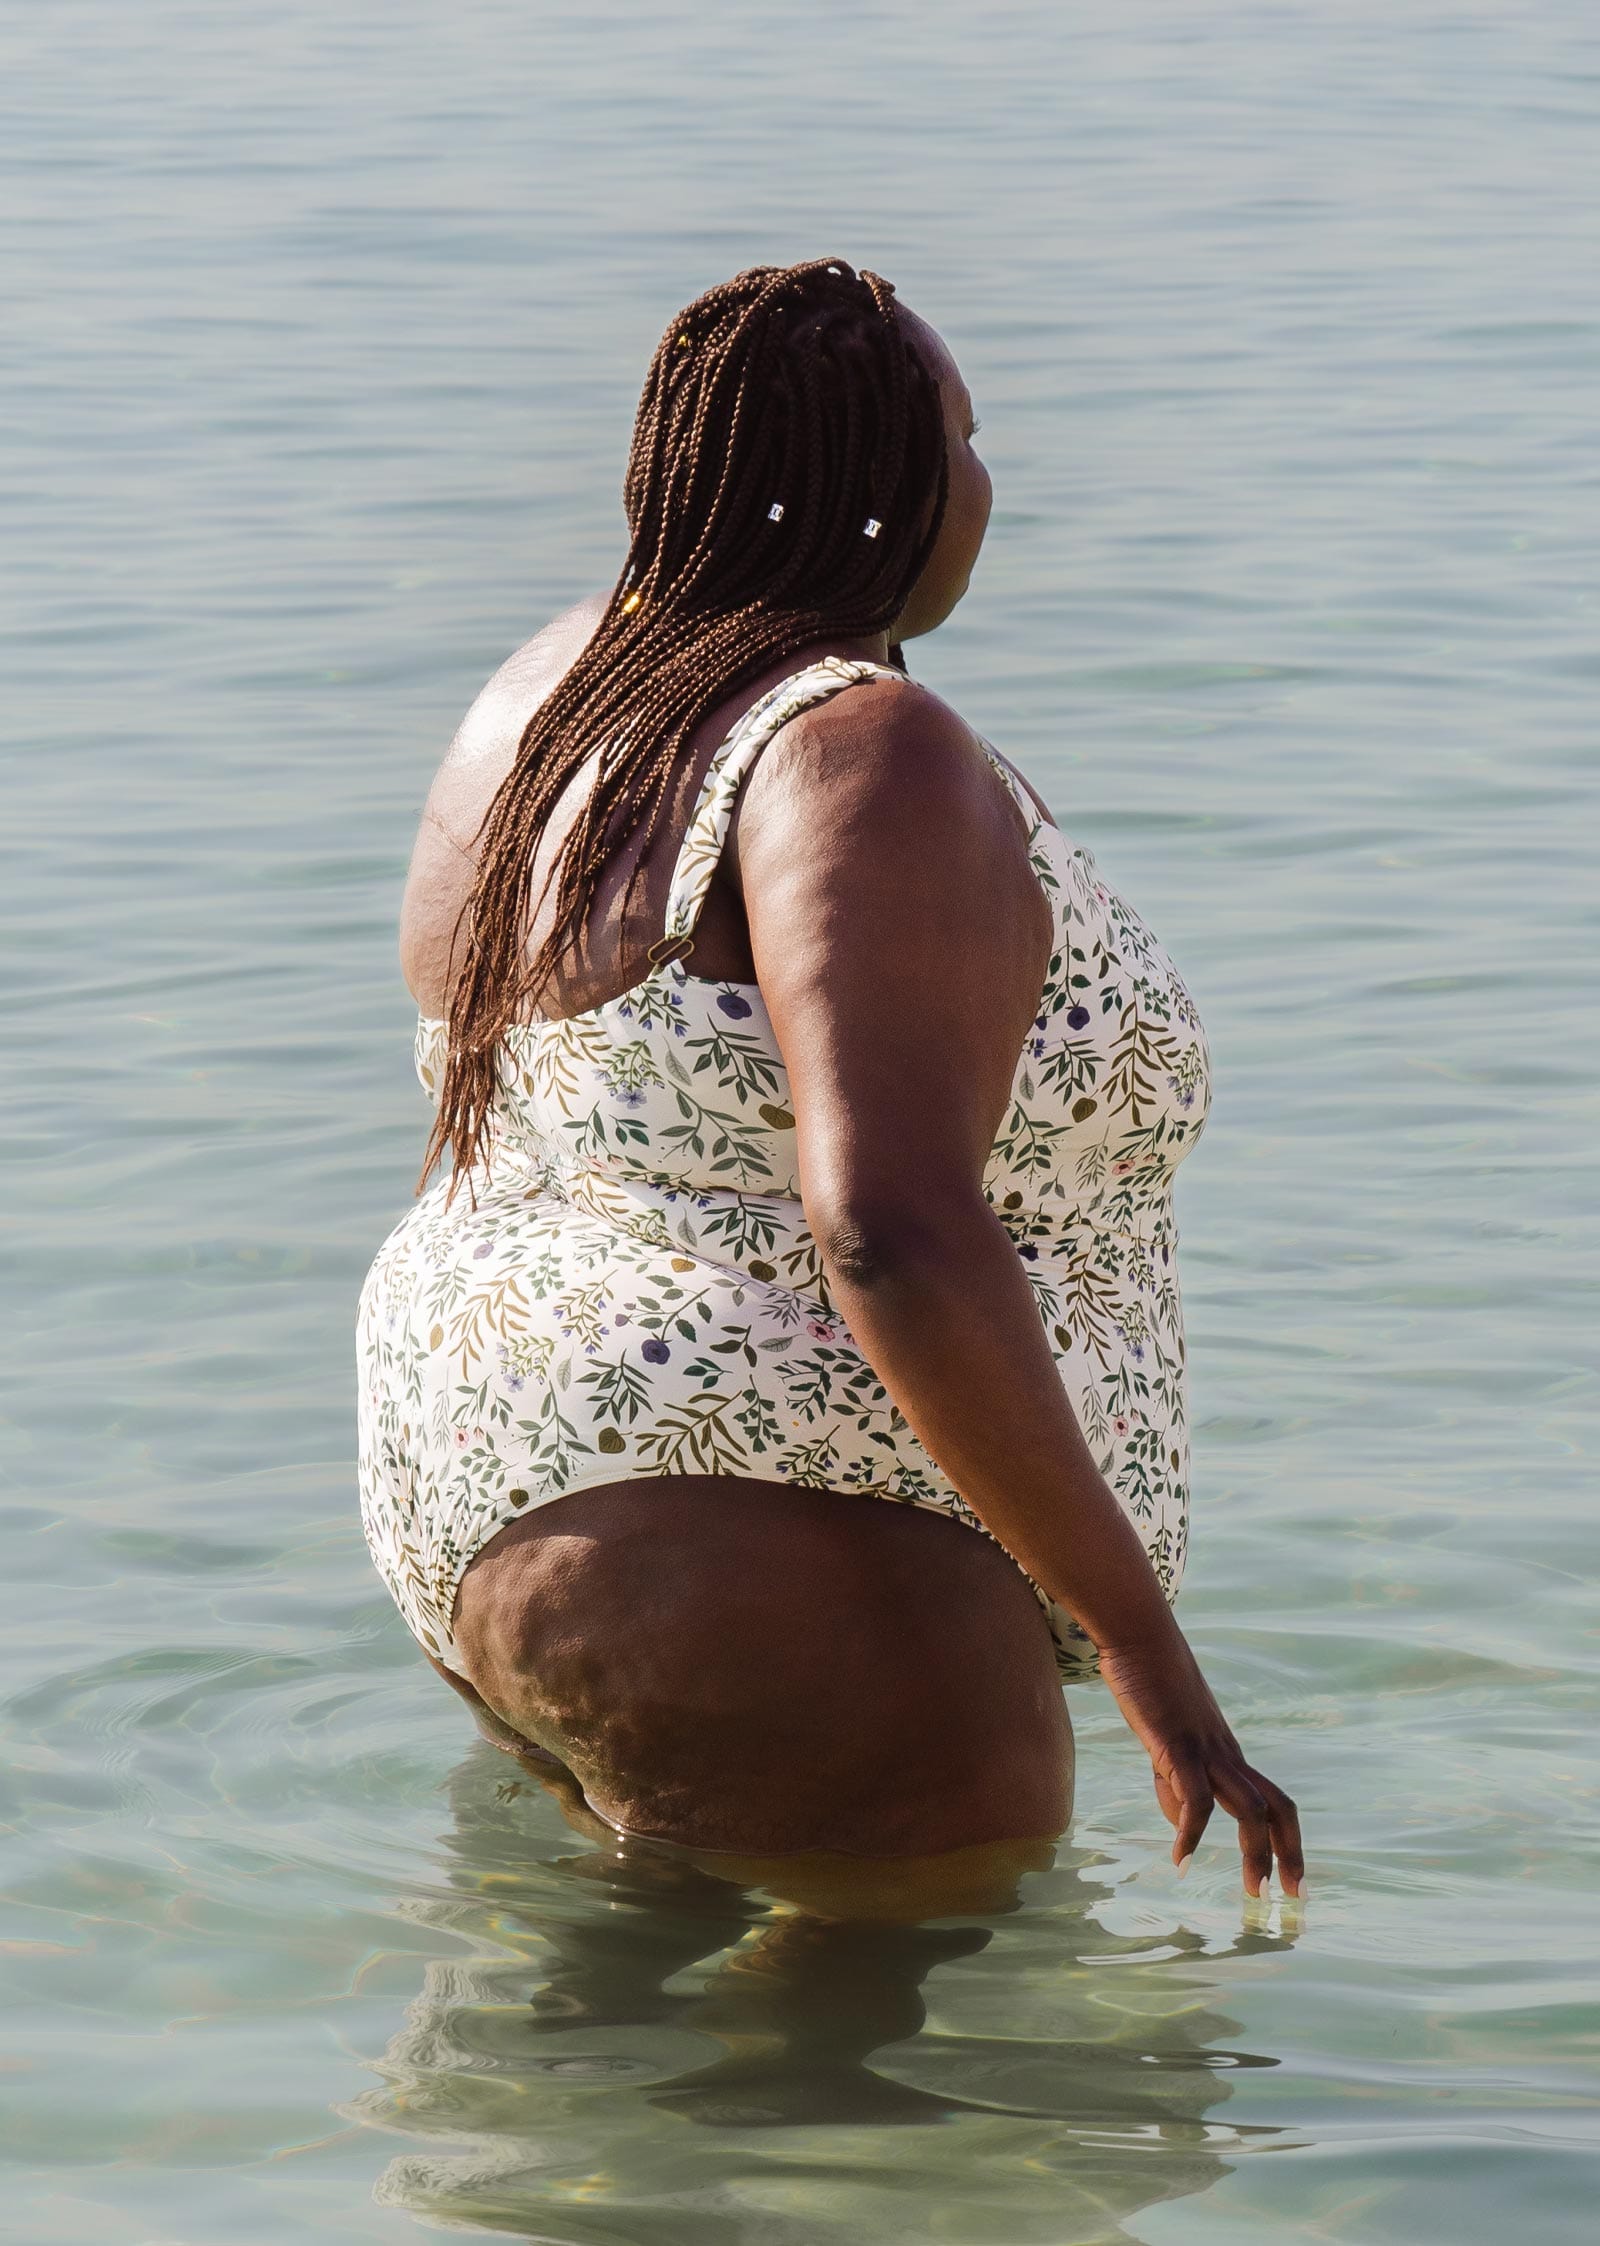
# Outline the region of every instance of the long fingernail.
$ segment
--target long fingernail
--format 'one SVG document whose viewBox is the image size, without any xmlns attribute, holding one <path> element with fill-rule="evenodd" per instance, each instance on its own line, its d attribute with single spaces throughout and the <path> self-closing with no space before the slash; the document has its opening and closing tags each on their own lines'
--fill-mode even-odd
<svg viewBox="0 0 1600 2246">
<path fill-rule="evenodd" d="M 1192 1853 L 1181 1859 L 1176 1866 L 1176 1874 L 1180 1879 L 1186 1876 L 1192 1857 Z"/>
</svg>

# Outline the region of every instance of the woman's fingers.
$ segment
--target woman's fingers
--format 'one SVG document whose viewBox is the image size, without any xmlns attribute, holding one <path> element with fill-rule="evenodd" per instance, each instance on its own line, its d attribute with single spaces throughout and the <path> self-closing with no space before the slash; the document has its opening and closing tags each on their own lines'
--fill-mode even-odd
<svg viewBox="0 0 1600 2246">
<path fill-rule="evenodd" d="M 1247 1769 L 1245 1774 L 1265 1800 L 1270 1830 L 1282 1886 L 1286 1895 L 1297 1896 L 1303 1892 L 1304 1858 L 1297 1808 L 1292 1799 L 1259 1772 Z"/>
<path fill-rule="evenodd" d="M 1262 1774 L 1230 1756 L 1211 1762 L 1191 1758 L 1172 1762 L 1165 1773 L 1156 1772 L 1156 1794 L 1164 1814 L 1177 1829 L 1171 1859 L 1182 1870 L 1204 1832 L 1216 1805 L 1220 1805 L 1238 1824 L 1244 1883 L 1247 1894 L 1258 1897 L 1276 1865 L 1284 1892 L 1295 1897 L 1303 1892 L 1304 1864 L 1297 1809 L 1290 1797 Z"/>
<path fill-rule="evenodd" d="M 1172 1860 L 1181 1871 L 1198 1844 L 1212 1813 L 1214 1805 L 1213 1790 L 1204 1764 L 1196 1759 L 1172 1765 L 1168 1774 L 1168 1785 L 1176 1800 L 1177 1815 L 1174 1821 L 1178 1829 L 1172 1851 Z"/>
<path fill-rule="evenodd" d="M 1265 1881 L 1270 1877 L 1274 1855 L 1267 1800 L 1254 1779 L 1254 1775 L 1241 1766 L 1219 1773 L 1214 1780 L 1215 1795 L 1238 1823 L 1245 1889 L 1250 1896 L 1258 1896 Z"/>
</svg>

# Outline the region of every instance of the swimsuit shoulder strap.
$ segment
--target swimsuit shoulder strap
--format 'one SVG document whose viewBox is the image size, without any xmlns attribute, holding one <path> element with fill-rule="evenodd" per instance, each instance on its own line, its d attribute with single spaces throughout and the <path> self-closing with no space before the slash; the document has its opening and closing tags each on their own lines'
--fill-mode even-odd
<svg viewBox="0 0 1600 2246">
<path fill-rule="evenodd" d="M 978 742 L 995 775 L 1012 797 L 1022 817 L 1032 851 L 1043 831 L 1051 825 L 1020 776 L 985 737 L 978 735 Z"/>
<path fill-rule="evenodd" d="M 903 679 L 904 675 L 888 666 L 828 656 L 788 676 L 758 699 L 721 742 L 706 771 L 676 860 L 660 952 L 692 934 L 722 853 L 740 787 L 757 756 L 780 727 L 801 712 L 862 679 L 880 675 Z"/>
</svg>

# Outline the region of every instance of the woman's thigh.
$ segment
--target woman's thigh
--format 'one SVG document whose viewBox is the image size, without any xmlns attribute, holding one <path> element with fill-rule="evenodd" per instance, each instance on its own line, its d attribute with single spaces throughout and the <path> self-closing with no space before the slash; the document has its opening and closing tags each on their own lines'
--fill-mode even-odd
<svg viewBox="0 0 1600 2246">
<path fill-rule="evenodd" d="M 715 1477 L 657 1477 L 603 1486 L 557 1500 L 500 1532 L 475 1558 L 462 1579 L 453 1632 L 472 1687 L 501 1722 L 566 1763 L 600 1813 L 626 1829 L 710 1848 L 912 1854 L 1061 1832 L 1071 1811 L 1071 1735 L 1044 1616 L 1024 1576 L 993 1542 L 936 1514 L 870 1497 Z"/>
</svg>

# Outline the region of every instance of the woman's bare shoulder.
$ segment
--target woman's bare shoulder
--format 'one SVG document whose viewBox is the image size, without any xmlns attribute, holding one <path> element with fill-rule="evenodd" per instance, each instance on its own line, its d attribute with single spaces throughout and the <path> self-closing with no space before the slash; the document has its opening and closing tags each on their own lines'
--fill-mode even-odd
<svg viewBox="0 0 1600 2246">
<path fill-rule="evenodd" d="M 529 718 L 581 652 L 602 617 L 608 596 L 599 593 L 565 610 L 508 657 L 477 695 L 457 729 L 429 787 L 413 849 L 400 916 L 399 945 L 403 975 L 423 1012 L 435 1017 L 443 1013 L 458 967 L 456 952 L 461 916 L 475 877 L 478 837 L 488 808 L 512 764 Z"/>
<path fill-rule="evenodd" d="M 757 765 L 748 790 L 754 807 L 784 798 L 792 810 L 821 793 L 860 798 L 869 793 L 927 802 L 931 790 L 957 798 L 970 794 L 992 802 L 995 794 L 990 756 L 1012 773 L 1045 820 L 1054 821 L 1050 810 L 1028 780 L 942 696 L 921 682 L 885 669 L 879 676 L 803 711 L 782 727 Z"/>
<path fill-rule="evenodd" d="M 466 848 L 492 796 L 509 769 L 529 718 L 581 653 L 603 616 L 609 595 L 597 592 L 558 615 L 518 648 L 497 669 L 472 701 L 446 750 L 429 792 L 426 817 Z"/>
</svg>

